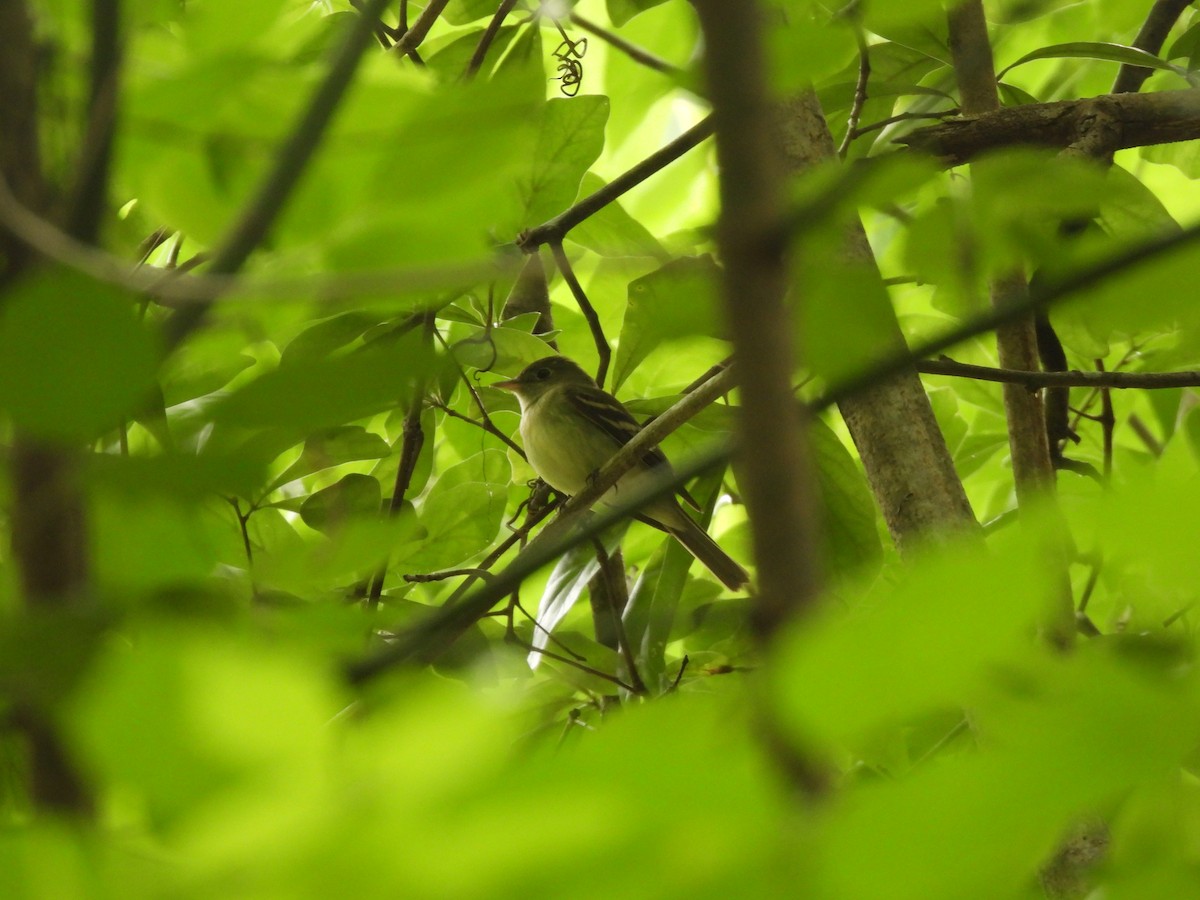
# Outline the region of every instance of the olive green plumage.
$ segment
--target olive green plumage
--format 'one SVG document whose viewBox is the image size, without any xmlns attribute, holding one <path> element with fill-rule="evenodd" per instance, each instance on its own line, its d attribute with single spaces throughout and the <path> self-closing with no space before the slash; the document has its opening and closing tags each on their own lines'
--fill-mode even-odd
<svg viewBox="0 0 1200 900">
<path fill-rule="evenodd" d="M 494 385 L 516 394 L 521 407 L 521 436 L 530 465 L 551 487 L 571 496 L 584 489 L 590 477 L 641 429 L 638 423 L 618 399 L 599 388 L 584 370 L 566 357 L 550 356 L 528 365 L 517 378 Z M 675 498 L 667 495 L 644 506 L 637 517 L 671 534 L 731 590 L 740 589 L 748 580 L 747 573 L 714 542 L 701 527 L 684 512 Z M 655 446 L 603 496 L 600 504 L 616 505 L 650 475 L 671 470 L 668 460 Z M 683 490 L 684 498 L 695 507 L 693 499 Z"/>
</svg>

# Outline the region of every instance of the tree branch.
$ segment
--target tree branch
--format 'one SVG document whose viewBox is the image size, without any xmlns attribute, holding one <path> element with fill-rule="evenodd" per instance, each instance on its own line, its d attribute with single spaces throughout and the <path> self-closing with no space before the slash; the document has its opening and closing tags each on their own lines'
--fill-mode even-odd
<svg viewBox="0 0 1200 900">
<path fill-rule="evenodd" d="M 1110 389 L 1157 389 L 1191 387 L 1200 387 L 1200 371 L 1186 371 L 1163 373 L 1135 373 L 1100 371 L 1077 371 L 1055 372 L 1030 371 L 988 367 L 961 363 L 946 358 L 919 362 L 916 369 L 923 374 L 941 375 L 1020 385 L 1032 390 L 1048 387 L 1088 387 Z"/>
<path fill-rule="evenodd" d="M 605 41 L 637 62 L 663 74 L 674 75 L 681 75 L 681 70 L 669 62 L 626 40 L 620 36 L 597 25 L 576 12 L 572 11 L 570 15 L 570 21 L 581 29 Z"/>
<path fill-rule="evenodd" d="M 543 244 L 561 241 L 571 229 L 707 139 L 713 132 L 712 118 L 708 117 L 603 187 L 553 218 L 523 233 L 517 242 L 526 253 Z"/>
<path fill-rule="evenodd" d="M 1037 501 L 1054 486 L 1054 475 L 1041 399 L 1038 395 L 1006 382 L 1003 395 L 1016 493 L 1021 506 Z M 968 116 L 993 112 L 1000 108 L 991 48 L 981 0 L 964 0 L 949 12 L 950 44 L 963 112 Z M 996 340 L 1001 367 L 1013 370 L 1037 371 L 1040 367 L 1033 318 L 1030 314 L 997 329 Z M 1013 270 L 990 278 L 989 291 L 993 307 L 1000 308 L 1011 306 L 1027 294 L 1028 286 L 1023 271 Z"/>
<path fill-rule="evenodd" d="M 729 4 L 723 0 L 694 0 L 706 43 L 706 77 L 716 128 L 721 204 L 717 232 L 724 265 L 722 269 L 725 317 L 729 325 L 742 389 L 739 438 L 754 451 L 745 455 L 739 479 L 747 505 L 757 565 L 759 594 L 755 619 L 762 638 L 767 639 L 789 619 L 811 607 L 818 595 L 814 491 L 808 455 L 791 381 L 795 366 L 792 315 L 784 301 L 790 283 L 786 241 L 777 239 L 787 217 L 783 163 L 774 139 L 771 103 L 767 97 L 758 3 Z"/>
<path fill-rule="evenodd" d="M 90 67 L 90 92 L 83 146 L 77 173 L 77 183 L 70 205 L 67 221 L 67 232 L 86 244 L 95 243 L 101 222 L 106 210 L 112 145 L 115 131 L 121 57 L 120 32 L 121 13 L 119 0 L 93 0 L 91 7 L 92 45 Z"/>
<path fill-rule="evenodd" d="M 269 233 L 323 137 L 326 129 L 352 80 L 362 56 L 374 37 L 374 27 L 390 0 L 367 0 L 332 61 L 325 77 L 311 98 L 304 112 L 280 150 L 275 165 L 260 185 L 257 192 L 216 252 L 210 267 L 212 274 L 227 275 L 236 273 Z M 208 301 L 197 303 L 178 312 L 165 323 L 164 336 L 168 350 L 175 348 L 194 330 L 204 323 L 212 304 Z M 435 9 L 439 12 L 449 0 L 432 0 L 420 17 Z M 416 24 L 395 47 L 401 47 L 416 28 Z"/>
<path fill-rule="evenodd" d="M 980 153 L 1008 146 L 1029 145 L 1060 149 L 1071 146 L 1090 130 L 1097 117 L 1107 117 L 1117 123 L 1119 131 L 1113 150 L 1200 139 L 1200 90 L 1179 90 L 1143 94 L 1131 93 L 1011 107 L 960 118 L 917 129 L 897 141 L 912 148 L 939 157 L 944 165 L 955 166 L 968 162 Z"/>
<path fill-rule="evenodd" d="M 1131 46 L 1155 55 L 1159 53 L 1166 38 L 1174 25 L 1193 0 L 1156 0 Z M 1149 78 L 1153 71 L 1149 68 L 1125 64 L 1120 67 L 1112 89 L 1113 94 L 1138 92 L 1145 81 Z"/>
<path fill-rule="evenodd" d="M 603 388 L 610 361 L 611 350 L 598 315 L 586 295 L 574 272 L 566 255 L 561 242 L 556 241 L 551 244 L 551 249 L 558 267 L 569 287 L 588 325 L 596 347 L 599 360 L 595 380 L 599 386 Z"/>
<path fill-rule="evenodd" d="M 502 0 L 496 12 L 493 16 L 480 39 L 464 73 L 464 79 L 468 80 L 474 77 L 482 65 L 488 50 L 495 39 L 504 21 L 516 5 L 517 0 Z"/>
</svg>

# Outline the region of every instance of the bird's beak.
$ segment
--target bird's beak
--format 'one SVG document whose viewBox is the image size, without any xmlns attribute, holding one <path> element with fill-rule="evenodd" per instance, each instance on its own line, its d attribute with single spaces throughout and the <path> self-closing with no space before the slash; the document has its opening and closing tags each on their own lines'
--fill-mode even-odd
<svg viewBox="0 0 1200 900">
<path fill-rule="evenodd" d="M 516 392 L 520 385 L 519 381 L 513 379 L 493 383 L 491 387 L 497 388 L 511 392 Z"/>
</svg>

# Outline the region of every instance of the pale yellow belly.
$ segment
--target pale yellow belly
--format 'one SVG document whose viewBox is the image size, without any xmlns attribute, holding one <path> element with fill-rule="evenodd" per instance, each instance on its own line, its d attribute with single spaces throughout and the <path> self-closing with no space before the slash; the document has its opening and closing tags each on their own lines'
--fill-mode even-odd
<svg viewBox="0 0 1200 900">
<path fill-rule="evenodd" d="M 583 433 L 573 410 L 568 410 L 566 415 L 556 415 L 553 404 L 537 404 L 522 416 L 520 430 L 526 454 L 531 466 L 552 488 L 569 495 L 577 494 L 587 486 L 588 478 L 602 467 L 618 449 L 617 443 L 599 430 Z M 622 477 L 599 501 L 598 505 L 609 506 L 619 504 L 650 477 L 650 473 L 640 465 Z M 682 515 L 672 498 L 664 498 L 651 505 L 647 511 L 652 519 L 672 524 Z"/>
</svg>

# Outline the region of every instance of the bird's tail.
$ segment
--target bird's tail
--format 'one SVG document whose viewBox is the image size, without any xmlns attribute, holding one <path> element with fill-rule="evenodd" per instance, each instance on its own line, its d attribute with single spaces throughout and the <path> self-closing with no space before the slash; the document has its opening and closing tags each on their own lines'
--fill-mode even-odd
<svg viewBox="0 0 1200 900">
<path fill-rule="evenodd" d="M 742 588 L 749 580 L 748 573 L 719 546 L 701 527 L 681 512 L 679 525 L 673 523 L 669 531 L 694 557 L 702 563 L 729 589 L 736 591 Z"/>
</svg>

